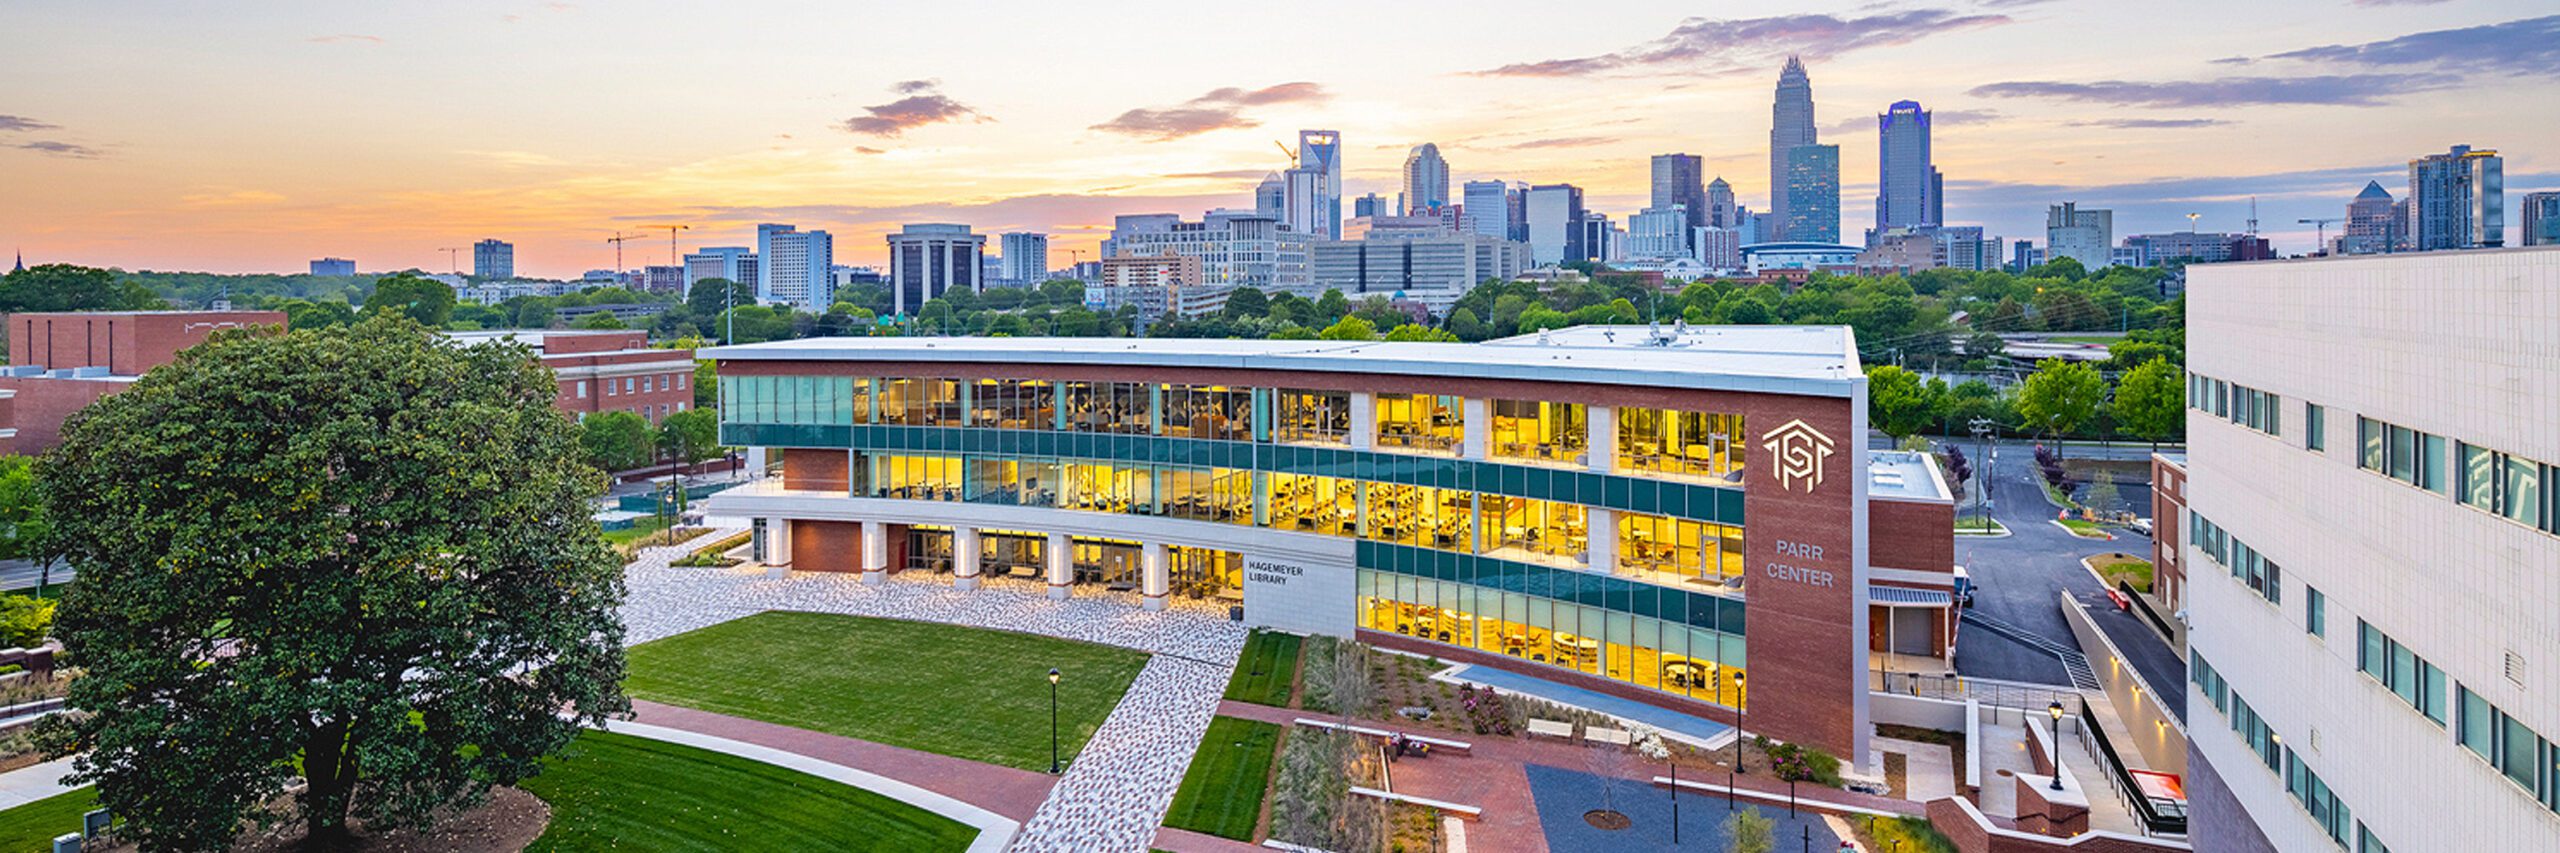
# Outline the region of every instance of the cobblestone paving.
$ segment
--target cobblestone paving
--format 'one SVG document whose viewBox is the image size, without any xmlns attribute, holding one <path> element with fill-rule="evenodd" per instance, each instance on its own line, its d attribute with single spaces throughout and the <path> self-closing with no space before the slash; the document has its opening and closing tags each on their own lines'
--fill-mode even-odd
<svg viewBox="0 0 2560 853">
<path fill-rule="evenodd" d="M 855 574 L 797 573 L 776 580 L 759 568 L 670 567 L 689 547 L 646 548 L 625 571 L 629 594 L 623 609 L 627 643 L 637 644 L 769 610 L 792 610 L 906 619 L 1026 632 L 1131 648 L 1154 653 L 1124 696 L 1015 840 L 1013 851 L 1146 851 L 1223 693 L 1247 631 L 1226 618 L 1223 607 L 1177 600 L 1166 612 L 1145 612 L 1137 595 L 1080 589 L 1067 601 L 1052 601 L 1042 581 L 986 578 L 975 592 L 953 589 L 950 576 L 914 573 L 891 576 L 879 587 L 865 586 Z M 738 529 L 723 529 L 706 537 L 734 536 Z"/>
</svg>

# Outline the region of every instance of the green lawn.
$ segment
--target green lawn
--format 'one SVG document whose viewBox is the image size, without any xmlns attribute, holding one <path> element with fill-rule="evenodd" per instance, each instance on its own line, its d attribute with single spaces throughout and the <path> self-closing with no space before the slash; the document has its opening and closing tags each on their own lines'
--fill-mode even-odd
<svg viewBox="0 0 2560 853">
<path fill-rule="evenodd" d="M 1954 843 L 1923 818 L 1907 816 L 1887 818 L 1861 815 L 1852 818 L 1853 825 L 1867 839 L 1870 850 L 1897 850 L 1906 853 L 1958 853 Z"/>
<path fill-rule="evenodd" d="M 650 851 L 815 850 L 902 851 L 961 851 L 977 837 L 972 827 L 880 795 L 799 772 L 707 750 L 605 732 L 587 732 L 565 754 L 548 760 L 544 772 L 521 786 L 552 805 L 551 824 L 528 851 L 646 850 Z"/>
<path fill-rule="evenodd" d="M 618 530 L 604 531 L 602 535 L 608 545 L 619 545 L 634 542 L 645 537 L 655 537 L 654 541 L 645 543 L 650 546 L 665 545 L 663 533 L 673 518 L 662 519 L 656 515 L 636 519 L 631 527 Z M 690 536 L 699 536 L 703 531 L 698 529 Z M 686 541 L 682 537 L 678 541 Z"/>
<path fill-rule="evenodd" d="M 1039 772 L 1050 768 L 1050 667 L 1060 668 L 1059 729 L 1062 754 L 1072 757 L 1111 711 L 1147 660 L 1141 652 L 1040 636 L 939 624 L 796 612 L 768 612 L 636 646 L 628 652 L 627 694 L 635 698 L 690 707 Z"/>
<path fill-rule="evenodd" d="M 2127 555 L 2103 555 L 2090 559 L 2091 563 L 2101 578 L 2112 588 L 2119 579 L 2124 580 L 2136 591 L 2151 592 L 2155 567 L 2149 561 Z"/>
<path fill-rule="evenodd" d="M 1252 841 L 1282 729 L 1278 725 L 1229 717 L 1213 717 L 1165 819 L 1166 826 L 1206 833 L 1246 842 Z"/>
<path fill-rule="evenodd" d="M 1257 630 L 1249 636 L 1224 695 L 1226 699 L 1278 707 L 1289 707 L 1302 639 L 1290 633 Z"/>
<path fill-rule="evenodd" d="M 2001 533 L 2006 532 L 2006 527 L 1996 520 L 1985 516 L 1958 516 L 1954 523 L 1954 530 L 1960 532 Z"/>
<path fill-rule="evenodd" d="M 2085 538 L 2098 539 L 2105 539 L 2110 538 L 2102 526 L 2094 522 L 2080 519 L 2063 519 L 2059 522 L 2075 535 Z"/>
<path fill-rule="evenodd" d="M 8 853 L 51 850 L 51 840 L 60 834 L 80 832 L 83 814 L 96 807 L 94 789 L 85 786 L 62 794 L 0 811 L 0 850 Z"/>
</svg>

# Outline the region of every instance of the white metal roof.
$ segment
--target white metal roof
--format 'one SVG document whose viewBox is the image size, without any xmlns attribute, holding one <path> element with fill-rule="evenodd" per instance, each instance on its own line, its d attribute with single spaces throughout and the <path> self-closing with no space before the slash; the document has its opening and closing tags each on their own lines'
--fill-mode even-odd
<svg viewBox="0 0 2560 853">
<path fill-rule="evenodd" d="M 910 361 L 962 363 L 1015 363 L 1290 370 L 1524 380 L 1761 392 L 1846 397 L 1864 380 L 1847 327 L 1775 326 L 1701 327 L 1586 326 L 1477 344 L 1152 338 L 933 337 L 828 337 L 706 348 L 698 356 L 717 360 Z"/>
</svg>

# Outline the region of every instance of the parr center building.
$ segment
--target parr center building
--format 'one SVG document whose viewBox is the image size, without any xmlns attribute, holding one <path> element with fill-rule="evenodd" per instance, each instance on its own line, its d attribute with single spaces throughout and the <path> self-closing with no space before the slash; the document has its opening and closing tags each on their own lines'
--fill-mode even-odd
<svg viewBox="0 0 2560 853">
<path fill-rule="evenodd" d="M 1120 594 L 1151 610 L 1178 598 L 1219 606 L 1250 625 L 1343 637 L 1521 673 L 1731 723 L 1740 709 L 1751 732 L 1813 745 L 1865 765 L 1871 653 L 1951 661 L 1954 634 L 1952 500 L 1928 455 L 1869 451 L 1866 383 L 1846 327 L 1583 327 L 1480 344 L 1072 338 L 822 338 L 716 348 L 723 444 L 749 448 L 774 476 L 710 498 L 709 513 L 755 519 L 759 562 L 798 571 L 947 573 L 964 590 L 998 574 L 1045 580 L 1052 596 Z"/>
</svg>

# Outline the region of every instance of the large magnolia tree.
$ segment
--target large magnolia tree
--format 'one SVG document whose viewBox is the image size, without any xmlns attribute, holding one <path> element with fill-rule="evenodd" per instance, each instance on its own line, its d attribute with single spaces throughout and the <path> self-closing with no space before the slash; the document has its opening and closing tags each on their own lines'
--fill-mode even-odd
<svg viewBox="0 0 2560 853">
<path fill-rule="evenodd" d="M 540 758 L 570 743 L 582 726 L 624 713 L 620 567 L 601 543 L 585 503 L 603 484 L 581 458 L 576 426 L 553 410 L 554 380 L 522 346 L 458 346 L 396 314 L 345 327 L 280 333 L 271 329 L 222 333 L 81 413 L 38 468 L 39 488 L 57 528 L 49 540 L 78 571 L 58 630 L 84 674 L 72 684 L 66 725 L 50 733 L 59 752 L 81 752 L 75 771 L 151 850 L 220 848 L 253 820 L 300 819 L 321 847 L 349 840 L 351 817 L 373 830 L 421 825 L 538 771 Z M 309 784 L 296 798 L 282 796 L 296 778 Z"/>
</svg>

